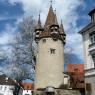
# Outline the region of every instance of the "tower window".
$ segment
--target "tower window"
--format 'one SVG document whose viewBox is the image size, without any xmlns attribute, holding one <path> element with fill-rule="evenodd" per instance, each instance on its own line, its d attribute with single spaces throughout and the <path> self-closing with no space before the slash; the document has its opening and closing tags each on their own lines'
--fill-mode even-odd
<svg viewBox="0 0 95 95">
<path fill-rule="evenodd" d="M 47 42 L 46 41 L 46 39 L 43 39 L 43 43 Z"/>
<path fill-rule="evenodd" d="M 55 49 L 50 49 L 50 53 L 52 54 L 55 54 Z"/>
</svg>

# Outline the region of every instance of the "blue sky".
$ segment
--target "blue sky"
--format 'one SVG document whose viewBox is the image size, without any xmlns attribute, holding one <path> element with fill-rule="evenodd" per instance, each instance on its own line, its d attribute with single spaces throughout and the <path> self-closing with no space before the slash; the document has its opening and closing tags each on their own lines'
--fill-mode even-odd
<svg viewBox="0 0 95 95">
<path fill-rule="evenodd" d="M 66 53 L 67 52 L 71 52 L 76 54 L 79 58 L 83 60 L 83 54 L 82 37 L 77 32 L 90 22 L 90 16 L 89 18 L 88 13 L 91 9 L 95 8 L 95 0 L 54 0 L 53 6 L 54 10 L 56 7 L 56 12 L 58 19 L 60 25 L 61 18 L 63 21 L 63 23 L 65 31 L 67 35 Z M 30 16 L 34 16 L 36 20 L 38 17 L 39 12 L 41 11 L 41 19 L 43 24 L 44 24 L 48 11 L 50 5 L 49 2 L 51 0 L 0 0 L 0 45 L 6 45 L 14 42 L 14 35 L 17 31 L 18 25 L 21 20 L 22 22 L 22 18 L 28 17 Z M 70 49 L 71 47 L 73 49 Z M 69 46 L 70 48 L 68 48 Z"/>
</svg>

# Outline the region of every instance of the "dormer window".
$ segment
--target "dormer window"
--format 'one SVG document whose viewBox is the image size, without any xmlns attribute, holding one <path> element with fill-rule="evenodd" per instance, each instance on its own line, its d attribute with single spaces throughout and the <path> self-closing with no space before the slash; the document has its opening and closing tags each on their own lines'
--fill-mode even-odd
<svg viewBox="0 0 95 95">
<path fill-rule="evenodd" d="M 58 27 L 54 26 L 51 27 L 51 32 L 56 31 L 58 31 Z"/>
<path fill-rule="evenodd" d="M 37 32 L 36 35 L 39 35 L 39 32 Z"/>
<path fill-rule="evenodd" d="M 56 26 L 55 29 L 58 29 Z"/>
</svg>

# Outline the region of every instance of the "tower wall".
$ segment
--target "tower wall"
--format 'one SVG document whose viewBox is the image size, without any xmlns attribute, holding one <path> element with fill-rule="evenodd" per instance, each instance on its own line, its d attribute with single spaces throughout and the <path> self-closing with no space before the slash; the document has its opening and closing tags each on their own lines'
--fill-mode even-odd
<svg viewBox="0 0 95 95">
<path fill-rule="evenodd" d="M 54 88 L 59 88 L 63 83 L 63 79 L 64 75 L 63 77 L 64 73 L 63 75 L 64 67 L 64 51 L 63 51 L 64 49 L 62 41 L 60 40 L 55 41 L 51 38 L 43 38 L 44 39 L 40 39 L 40 41 L 38 43 L 38 48 L 37 59 L 36 68 L 35 85 L 35 89 L 44 88 L 48 87 L 49 86 L 56 87 Z M 51 49 L 56 49 L 54 50 Z M 46 41 L 44 40 L 46 39 Z"/>
</svg>

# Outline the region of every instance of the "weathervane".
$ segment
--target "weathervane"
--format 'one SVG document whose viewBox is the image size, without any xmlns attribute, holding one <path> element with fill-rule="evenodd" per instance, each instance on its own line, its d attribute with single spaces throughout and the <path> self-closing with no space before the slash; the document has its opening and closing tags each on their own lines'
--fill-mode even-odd
<svg viewBox="0 0 95 95">
<path fill-rule="evenodd" d="M 51 0 L 50 3 L 51 6 L 53 4 L 53 0 Z"/>
<path fill-rule="evenodd" d="M 61 25 L 63 23 L 61 18 Z"/>
<path fill-rule="evenodd" d="M 54 0 L 50 0 L 50 4 L 51 6 L 54 2 Z"/>
<path fill-rule="evenodd" d="M 39 18 L 40 16 L 42 11 L 40 9 L 39 12 Z"/>
</svg>

